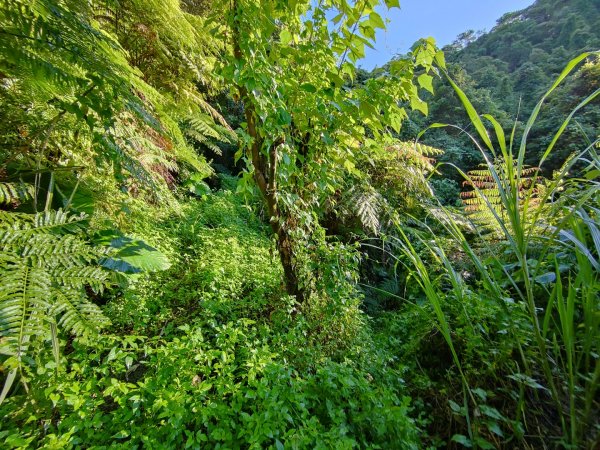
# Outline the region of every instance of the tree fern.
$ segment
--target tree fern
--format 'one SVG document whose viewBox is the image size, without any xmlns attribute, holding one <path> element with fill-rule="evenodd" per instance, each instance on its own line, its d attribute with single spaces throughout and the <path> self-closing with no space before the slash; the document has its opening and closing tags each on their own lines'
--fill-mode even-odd
<svg viewBox="0 0 600 450">
<path fill-rule="evenodd" d="M 538 207 L 536 201 L 536 195 L 543 187 L 542 178 L 537 176 L 540 168 L 534 167 L 524 167 L 518 175 L 516 171 L 516 165 L 512 172 L 508 170 L 502 162 L 498 161 L 494 166 L 502 186 L 498 186 L 498 182 L 493 176 L 490 170 L 486 165 L 482 165 L 482 169 L 469 171 L 467 179 L 463 183 L 463 187 L 469 189 L 461 192 L 460 196 L 465 207 L 465 211 L 473 221 L 482 225 L 492 232 L 499 231 L 498 219 L 508 222 L 505 209 L 500 192 L 500 187 L 508 191 L 511 185 L 508 174 L 513 172 L 519 181 L 517 197 L 520 201 L 529 190 L 533 194 L 526 197 L 530 208 Z"/>
<path fill-rule="evenodd" d="M 10 80 L 11 101 L 1 105 L 6 108 L 6 114 L 13 114 L 19 133 L 10 130 L 10 138 L 3 137 L 4 155 L 14 160 L 11 170 L 52 170 L 63 163 L 63 154 L 69 151 L 87 152 L 78 156 L 84 165 L 104 163 L 112 168 L 122 185 L 144 185 L 148 192 L 158 192 L 157 183 L 169 185 L 180 163 L 205 174 L 211 172 L 203 157 L 192 153 L 189 142 L 198 141 L 215 150 L 217 140 L 231 139 L 231 132 L 221 115 L 205 100 L 197 86 L 210 86 L 211 56 L 218 49 L 202 28 L 203 18 L 183 13 L 177 1 L 130 2 L 58 0 L 17 0 L 0 5 L 0 71 L 4 80 Z M 132 55 L 136 50 L 128 39 L 135 27 L 147 28 L 156 37 L 157 50 L 139 65 L 133 63 Z M 193 136 L 186 136 L 180 125 L 190 117 L 197 117 L 207 126 Z M 77 129 L 73 141 L 63 142 L 71 129 Z M 20 104 L 32 104 L 31 113 L 21 111 Z M 136 45 L 147 46 L 152 43 L 142 38 Z"/>
<path fill-rule="evenodd" d="M 389 202 L 391 206 L 405 212 L 417 210 L 422 207 L 423 203 L 433 195 L 426 177 L 435 171 L 435 157 L 441 154 L 442 150 L 419 143 L 415 143 L 399 141 L 387 147 L 387 152 L 375 157 L 371 167 L 366 166 L 366 170 L 370 177 L 370 182 Z"/>
<path fill-rule="evenodd" d="M 408 212 L 416 207 L 422 207 L 424 200 L 431 197 L 432 193 L 427 183 L 426 176 L 435 170 L 435 157 L 444 151 L 422 144 L 397 141 L 382 152 L 372 155 L 372 159 L 360 165 L 365 175 L 360 179 L 350 178 L 347 189 L 341 193 L 341 199 L 337 202 L 338 208 L 338 216 L 344 220 L 356 217 L 364 231 L 375 236 L 393 222 L 397 216 L 394 211 Z"/>
<path fill-rule="evenodd" d="M 3 366 L 11 370 L 17 370 L 22 368 L 33 348 L 39 349 L 44 346 L 46 341 L 51 341 L 55 355 L 59 354 L 55 332 L 56 328 L 78 336 L 95 334 L 108 323 L 100 308 L 89 300 L 87 291 L 99 293 L 114 281 L 110 270 L 136 274 L 142 270 L 162 270 L 169 267 L 169 262 L 162 254 L 143 242 L 128 238 L 112 230 L 103 231 L 91 241 L 84 236 L 88 218 L 85 214 L 73 215 L 61 210 L 49 210 L 35 214 L 29 214 L 0 211 L 0 274 L 2 281 L 0 288 L 0 353 L 6 357 Z M 11 386 L 6 386 L 0 398 L 5 396 Z"/>
</svg>

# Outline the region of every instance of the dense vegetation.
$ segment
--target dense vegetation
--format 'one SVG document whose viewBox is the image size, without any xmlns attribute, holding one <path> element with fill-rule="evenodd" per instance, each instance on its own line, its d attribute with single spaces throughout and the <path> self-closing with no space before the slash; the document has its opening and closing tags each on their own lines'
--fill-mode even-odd
<svg viewBox="0 0 600 450">
<path fill-rule="evenodd" d="M 411 52 L 368 74 L 356 66 L 384 22 L 377 10 L 399 6 L 395 0 L 297 2 L 241 0 L 214 3 L 201 0 L 14 0 L 0 5 L 0 403 L 2 448 L 596 448 L 600 443 L 600 269 L 598 85 L 599 2 L 540 0 L 526 10 L 503 17 L 493 31 L 476 39 L 469 32 L 441 52 L 431 38 L 417 42 Z"/>
</svg>

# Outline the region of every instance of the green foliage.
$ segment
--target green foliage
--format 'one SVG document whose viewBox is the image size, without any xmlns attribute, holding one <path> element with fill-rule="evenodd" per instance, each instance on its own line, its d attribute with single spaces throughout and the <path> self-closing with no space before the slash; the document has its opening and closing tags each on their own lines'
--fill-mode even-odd
<svg viewBox="0 0 600 450">
<path fill-rule="evenodd" d="M 380 9 L 398 7 L 398 1 L 260 1 L 207 2 L 203 0 L 17 0 L 0 5 L 0 380 L 1 448 L 409 448 L 460 446 L 486 448 L 593 447 L 598 438 L 600 239 L 597 178 L 600 171 L 595 127 L 598 63 L 596 54 L 584 54 L 570 63 L 536 106 L 533 101 L 568 52 L 593 44 L 597 8 L 584 1 L 540 0 L 525 11 L 504 17 L 491 34 L 465 33 L 448 52 L 449 66 L 431 38 L 417 42 L 410 53 L 370 75 L 355 66 L 385 24 Z M 484 226 L 440 205 L 457 201 L 460 174 L 472 188 L 469 200 L 494 228 L 495 240 L 483 239 Z M 431 126 L 444 134 L 422 136 L 429 112 L 437 122 L 464 122 L 456 127 Z M 523 106 L 534 111 L 525 125 L 511 119 L 521 93 Z M 242 177 L 212 176 L 208 155 L 232 173 L 242 172 Z M 563 163 L 565 154 L 587 139 L 586 148 Z M 466 145 L 470 132 L 484 143 L 475 150 Z M 459 174 L 428 182 L 428 178 L 448 174 L 454 164 Z M 574 116 L 585 108 L 592 112 L 575 125 Z M 483 161 L 483 171 L 466 173 Z M 555 125 L 560 110 L 568 118 Z"/>
<path fill-rule="evenodd" d="M 391 131 L 398 133 L 409 108 L 427 115 L 427 106 L 419 96 L 419 88 L 430 91 L 434 59 L 443 65 L 443 55 L 438 51 L 432 38 L 418 42 L 407 59 L 392 62 L 386 75 L 371 78 L 360 84 L 355 82 L 357 61 L 374 40 L 376 30 L 386 28 L 376 8 L 379 2 L 323 2 L 316 4 L 309 1 L 293 3 L 279 1 L 265 2 L 241 0 L 233 3 L 227 11 L 226 25 L 231 31 L 231 52 L 223 61 L 221 75 L 236 88 L 245 113 L 241 148 L 235 158 L 246 158 L 248 172 L 245 176 L 246 184 L 252 178 L 263 196 L 273 232 L 276 236 L 288 292 L 302 302 L 311 296 L 311 281 L 299 278 L 304 261 L 298 257 L 302 247 L 310 244 L 310 235 L 320 235 L 315 217 L 336 192 L 345 188 L 345 179 L 361 175 L 356 164 L 372 155 L 385 153 L 390 146 L 398 144 Z M 369 220 L 371 229 L 377 226 L 373 220 L 373 209 L 362 209 L 361 216 Z M 223 33 L 220 21 L 214 32 Z M 332 15 L 334 26 L 329 26 Z"/>
<path fill-rule="evenodd" d="M 25 200 L 29 198 L 33 195 L 33 187 L 22 183 L 18 183 L 0 182 L 0 204 L 7 204 L 21 201 Z"/>
<path fill-rule="evenodd" d="M 469 190 L 463 190 L 460 195 L 465 211 L 470 219 L 478 223 L 483 229 L 487 228 L 492 234 L 502 232 L 497 220 L 499 216 L 503 222 L 508 221 L 508 213 L 502 200 L 501 190 L 509 191 L 513 185 L 517 190 L 518 208 L 523 207 L 524 199 L 528 202 L 527 206 L 532 209 L 538 206 L 535 199 L 543 194 L 543 178 L 538 176 L 540 168 L 525 167 L 520 169 L 520 173 L 516 173 L 516 168 L 507 168 L 507 163 L 501 161 L 494 163 L 494 172 L 490 171 L 485 164 L 480 169 L 469 171 L 463 184 Z M 508 176 L 518 178 L 518 185 L 512 183 Z"/>
<path fill-rule="evenodd" d="M 2 341 L 3 369 L 14 372 L 18 370 L 23 373 L 23 364 L 31 359 L 32 348 L 36 351 L 47 342 L 51 342 L 58 364 L 58 345 L 57 328 L 78 335 L 91 335 L 109 323 L 100 309 L 87 298 L 86 287 L 98 294 L 110 281 L 108 274 L 99 266 L 99 261 L 107 256 L 107 249 L 88 245 L 81 233 L 86 216 L 73 216 L 59 210 L 32 215 L 1 213 L 0 230 L 0 266 L 3 282 L 0 292 L 0 334 Z M 9 377 L 2 394 L 2 400 L 8 392 L 13 379 Z"/>
<path fill-rule="evenodd" d="M 91 129 L 93 142 L 104 151 L 97 156 L 121 162 L 128 155 L 120 145 L 115 134 L 109 132 L 115 125 L 115 117 L 123 110 L 133 119 L 148 127 L 158 127 L 157 123 L 147 111 L 142 101 L 129 90 L 135 80 L 135 74 L 128 65 L 117 43 L 91 24 L 89 6 L 75 2 L 56 2 L 37 1 L 33 3 L 13 2 L 2 7 L 2 22 L 5 26 L 2 36 L 0 52 L 1 56 L 0 64 L 5 78 L 12 79 L 13 85 L 9 89 L 28 92 L 31 99 L 38 102 L 53 99 L 57 107 L 44 108 L 48 118 L 56 110 L 54 118 L 48 120 L 42 129 L 32 130 L 34 140 L 41 137 L 41 142 L 48 141 L 50 133 L 60 119 L 67 113 L 74 115 Z M 21 133 L 26 143 L 35 145 L 26 131 Z M 129 157 L 126 164 L 134 164 L 135 160 Z M 43 150 L 47 145 L 39 144 Z M 13 145 L 18 145 L 16 139 Z"/>
<path fill-rule="evenodd" d="M 28 214 L 0 211 L 0 271 L 3 281 L 0 291 L 0 327 L 2 368 L 12 374 L 8 377 L 1 397 L 2 401 L 8 393 L 17 370 L 21 375 L 23 383 L 27 384 L 30 370 L 35 370 L 34 353 L 42 353 L 45 346 L 51 344 L 56 364 L 60 363 L 59 332 L 88 337 L 97 335 L 98 331 L 110 323 L 97 305 L 88 296 L 101 294 L 106 286 L 115 283 L 116 279 L 105 268 L 122 271 L 136 271 L 165 268 L 156 261 L 164 264 L 164 256 L 143 242 L 133 242 L 123 237 L 118 241 L 90 242 L 84 230 L 89 220 L 85 214 L 75 215 L 60 210 L 54 211 L 50 210 L 42 213 Z"/>
<path fill-rule="evenodd" d="M 348 177 L 338 192 L 328 200 L 328 207 L 324 212 L 324 225 L 342 236 L 351 232 L 356 234 L 361 233 L 374 236 L 387 232 L 397 217 L 407 213 L 420 213 L 433 195 L 425 178 L 435 172 L 435 157 L 443 154 L 441 150 L 419 143 L 395 142 L 384 151 L 362 156 L 357 162 L 357 171 Z"/>
<path fill-rule="evenodd" d="M 576 0 L 566 2 L 558 0 L 537 0 L 529 7 L 509 14 L 498 20 L 498 24 L 487 33 L 462 33 L 454 43 L 444 48 L 449 73 L 469 98 L 477 110 L 491 114 L 507 129 L 517 120 L 516 136 L 523 134 L 526 117 L 522 112 L 530 111 L 560 73 L 565 62 L 584 52 L 600 49 L 600 39 L 595 31 L 600 24 L 600 12 L 596 1 Z M 425 137 L 425 143 L 444 149 L 447 153 L 440 160 L 457 165 L 464 172 L 475 169 L 482 161 L 480 155 L 474 150 L 466 133 L 471 125 L 465 112 L 449 84 L 436 80 L 433 85 L 437 95 L 425 99 L 429 105 L 430 113 L 427 119 L 411 115 L 417 126 L 402 137 L 408 140 L 432 123 L 451 123 L 461 128 L 440 130 Z M 528 135 L 527 163 L 532 166 L 536 165 L 548 144 L 548 140 L 584 94 L 594 90 L 590 76 L 594 58 L 590 58 L 588 65 L 582 67 L 580 73 L 566 82 L 546 105 L 542 115 Z M 546 176 L 560 167 L 569 156 L 577 151 L 581 127 L 590 135 L 594 135 L 600 109 L 595 104 L 578 113 L 578 126 L 569 126 L 547 164 Z M 456 171 L 442 168 L 445 176 L 460 181 Z"/>
<path fill-rule="evenodd" d="M 195 83 L 207 79 L 196 70 L 204 53 L 199 35 L 192 28 L 202 20 L 184 14 L 177 3 L 129 4 L 130 10 L 116 3 L 37 0 L 33 2 L 14 1 L 0 6 L 0 78 L 2 122 L 0 133 L 2 141 L 0 183 L 0 202 L 21 211 L 2 211 L 2 277 L 8 281 L 2 288 L 2 326 L 3 368 L 8 375 L 2 397 L 6 396 L 18 370 L 26 388 L 30 374 L 22 368 L 40 366 L 30 356 L 50 342 L 58 364 L 60 330 L 77 335 L 95 333 L 108 322 L 99 308 L 88 296 L 98 299 L 106 285 L 124 281 L 122 276 L 112 275 L 105 269 L 127 273 L 165 269 L 170 265 L 164 256 L 142 241 L 128 238 L 115 231 L 98 231 L 114 225 L 125 208 L 120 202 L 127 196 L 174 203 L 171 191 L 175 173 L 181 169 L 206 177 L 211 171 L 203 157 L 199 157 L 185 139 L 179 121 L 193 120 L 206 126 L 196 134 L 207 133 L 212 140 L 231 132 L 219 114 L 205 102 Z M 139 30 L 147 30 L 145 23 L 161 32 L 162 43 L 139 59 L 135 54 L 144 44 L 125 40 L 134 22 Z M 169 87 L 158 84 L 158 77 L 139 71 L 174 53 L 187 62 L 168 69 L 176 75 L 171 79 L 161 78 Z M 179 90 L 181 97 L 176 105 L 169 90 Z M 114 28 L 105 21 L 112 16 L 118 24 Z M 178 28 L 164 29 L 173 18 Z M 89 211 L 93 216 L 79 215 L 71 211 Z"/>
<path fill-rule="evenodd" d="M 35 186 L 34 210 L 49 173 L 53 181 L 47 185 L 51 196 L 72 189 L 73 185 L 92 186 L 113 171 L 119 184 L 117 188 L 136 196 L 142 194 L 151 201 L 174 201 L 168 189 L 173 187 L 174 174 L 194 172 L 207 176 L 212 172 L 204 158 L 197 154 L 191 144 L 196 140 L 216 149 L 217 140 L 234 140 L 234 135 L 218 112 L 203 99 L 198 83 L 208 86 L 207 70 L 211 65 L 209 55 L 216 50 L 212 40 L 194 29 L 201 29 L 202 19 L 182 12 L 177 2 L 148 4 L 101 2 L 83 3 L 69 0 L 53 1 L 40 0 L 33 2 L 12 2 L 1 6 L 0 13 L 3 29 L 0 35 L 0 70 L 2 74 L 2 134 L 3 147 L 0 158 L 6 165 L 7 173 L 0 174 L 11 182 L 18 176 Z M 148 34 L 145 39 L 135 40 L 136 33 Z M 193 130 L 194 135 L 186 137 L 186 130 Z M 160 66 L 164 69 L 155 74 L 153 69 Z"/>
<path fill-rule="evenodd" d="M 445 178 L 441 179 L 432 179 L 430 183 L 434 191 L 435 195 L 442 205 L 449 206 L 460 206 L 460 200 L 459 198 L 460 194 L 460 188 L 457 182 L 450 179 Z"/>
<path fill-rule="evenodd" d="M 490 116 L 483 116 L 493 124 L 498 148 L 492 144 L 479 116 L 466 96 L 455 85 L 481 139 L 488 144 L 493 156 L 502 156 L 504 162 L 498 167 L 482 149 L 487 164 L 480 189 L 493 189 L 497 194 L 498 201 L 487 199 L 484 203 L 501 233 L 502 242 L 498 245 L 479 239 L 480 250 L 466 238 L 449 213 L 438 222 L 461 250 L 458 258 L 446 252 L 447 245 L 437 232 L 421 238 L 425 248 L 441 264 L 437 273 L 432 273 L 421 254 L 405 235 L 398 245 L 408 262 L 403 262 L 419 283 L 430 305 L 430 314 L 449 349 L 449 355 L 462 382 L 460 388 L 453 383 L 457 398 L 449 402 L 450 410 L 464 418 L 464 432 L 454 436 L 453 440 L 467 446 L 491 447 L 508 444 L 508 439 L 528 440 L 527 430 L 548 413 L 539 407 L 540 401 L 558 417 L 553 425 L 565 445 L 587 447 L 597 439 L 597 401 L 599 361 L 596 357 L 599 282 L 596 260 L 597 245 L 592 243 L 598 228 L 597 207 L 598 186 L 590 173 L 596 174 L 598 159 L 594 141 L 572 158 L 543 190 L 535 190 L 535 183 L 525 183 L 524 164 L 528 130 L 532 128 L 545 99 L 587 55 L 584 54 L 570 62 L 550 90 L 534 109 L 525 130 L 525 136 L 513 155 L 514 134 L 507 143 L 501 126 Z M 542 166 L 571 119 L 570 114 L 550 142 L 537 166 Z M 497 387 L 495 405 L 489 405 L 489 394 L 480 383 L 489 375 Z M 587 164 L 579 178 L 566 179 L 580 157 Z M 575 108 L 584 106 L 599 93 L 595 91 Z M 459 270 L 460 258 L 468 262 L 469 270 Z M 500 382 L 500 373 L 505 373 L 510 382 Z M 473 307 L 473 298 L 484 308 Z M 506 427 L 510 428 L 510 437 L 505 440 Z"/>
<path fill-rule="evenodd" d="M 173 255 L 171 269 L 153 274 L 139 274 L 126 290 L 109 295 L 104 311 L 112 322 L 111 333 L 92 339 L 78 338 L 71 341 L 67 364 L 57 373 L 51 361 L 41 361 L 29 380 L 30 394 L 19 393 L 8 398 L 0 407 L 7 420 L 1 424 L 0 441 L 9 448 L 35 447 L 122 446 L 261 448 L 397 448 L 418 448 L 418 435 L 398 375 L 385 366 L 386 357 L 369 344 L 369 332 L 359 310 L 352 283 L 353 272 L 358 262 L 354 249 L 331 244 L 307 250 L 315 273 L 316 290 L 325 294 L 312 298 L 300 308 L 282 290 L 280 265 L 273 255 L 273 245 L 265 226 L 242 199 L 229 191 L 222 191 L 182 205 L 183 215 L 149 226 L 145 217 L 133 226 L 138 236 L 158 235 L 167 254 Z"/>
<path fill-rule="evenodd" d="M 146 241 L 146 235 L 160 236 L 166 253 L 171 255 L 172 265 L 167 271 L 141 277 L 124 292 L 123 296 L 107 304 L 107 311 L 113 322 L 121 328 L 132 329 L 141 334 L 157 332 L 165 325 L 171 327 L 187 324 L 191 315 L 201 314 L 224 322 L 238 318 L 257 318 L 277 307 L 281 280 L 280 268 L 273 256 L 272 242 L 265 234 L 265 227 L 252 213 L 240 197 L 236 196 L 230 191 L 223 191 L 183 205 L 182 216 L 170 218 L 147 230 L 137 230 Z"/>
<path fill-rule="evenodd" d="M 18 399 L 12 399 L 2 412 L 10 414 L 12 427 L 3 421 L 3 439 L 6 446 L 19 448 L 27 442 L 36 447 L 57 446 L 160 446 L 166 448 L 200 447 L 253 448 L 320 448 L 388 447 L 417 448 L 415 427 L 407 417 L 406 401 L 378 387 L 350 365 L 328 362 L 312 373 L 301 373 L 281 361 L 256 324 L 248 319 L 222 325 L 184 326 L 179 328 L 173 338 L 167 341 L 163 338 L 145 339 L 132 337 L 105 340 L 90 346 L 76 340 L 69 370 L 51 388 L 41 391 L 35 403 L 18 403 Z M 32 413 L 43 414 L 46 408 L 55 410 L 61 419 L 39 427 L 27 419 Z"/>
</svg>

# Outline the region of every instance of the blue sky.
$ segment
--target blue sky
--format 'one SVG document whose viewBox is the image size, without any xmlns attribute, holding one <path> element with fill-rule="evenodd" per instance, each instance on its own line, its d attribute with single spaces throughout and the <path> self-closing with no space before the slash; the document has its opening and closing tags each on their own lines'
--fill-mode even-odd
<svg viewBox="0 0 600 450">
<path fill-rule="evenodd" d="M 357 63 L 362 67 L 369 70 L 377 66 L 381 66 L 391 59 L 395 54 L 407 52 L 415 41 L 422 37 L 433 36 L 440 47 L 453 42 L 458 34 L 469 29 L 489 31 L 503 14 L 522 9 L 532 4 L 534 0 L 400 0 L 401 10 L 395 8 L 381 16 L 390 20 L 386 31 L 378 33 L 375 50 L 367 49 L 366 57 Z"/>
</svg>

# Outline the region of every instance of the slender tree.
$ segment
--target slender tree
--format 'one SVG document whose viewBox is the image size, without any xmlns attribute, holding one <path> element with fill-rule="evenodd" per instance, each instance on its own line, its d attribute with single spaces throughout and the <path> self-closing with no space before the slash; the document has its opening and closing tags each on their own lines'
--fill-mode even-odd
<svg viewBox="0 0 600 450">
<path fill-rule="evenodd" d="M 299 246 L 309 237 L 311 227 L 316 225 L 312 213 L 322 206 L 328 194 L 335 193 L 348 173 L 357 173 L 355 162 L 358 153 L 382 151 L 394 142 L 392 131 L 398 131 L 406 115 L 405 106 L 427 112 L 426 104 L 418 97 L 418 86 L 431 90 L 433 60 L 443 65 L 443 55 L 436 50 L 432 38 L 415 46 L 408 59 L 394 61 L 387 72 L 360 84 L 355 82 L 356 63 L 364 54 L 365 48 L 374 42 L 376 30 L 385 28 L 385 22 L 375 10 L 381 6 L 378 1 L 280 1 L 236 0 L 231 3 L 225 29 L 217 27 L 217 32 L 230 36 L 230 51 L 224 61 L 222 73 L 225 79 L 231 82 L 245 110 L 244 136 L 239 157 L 245 157 L 249 167 L 244 181 L 253 178 L 264 199 L 284 270 L 287 291 L 301 302 L 308 296 L 308 285 L 300 276 Z M 384 2 L 388 9 L 399 5 L 394 0 Z"/>
</svg>

